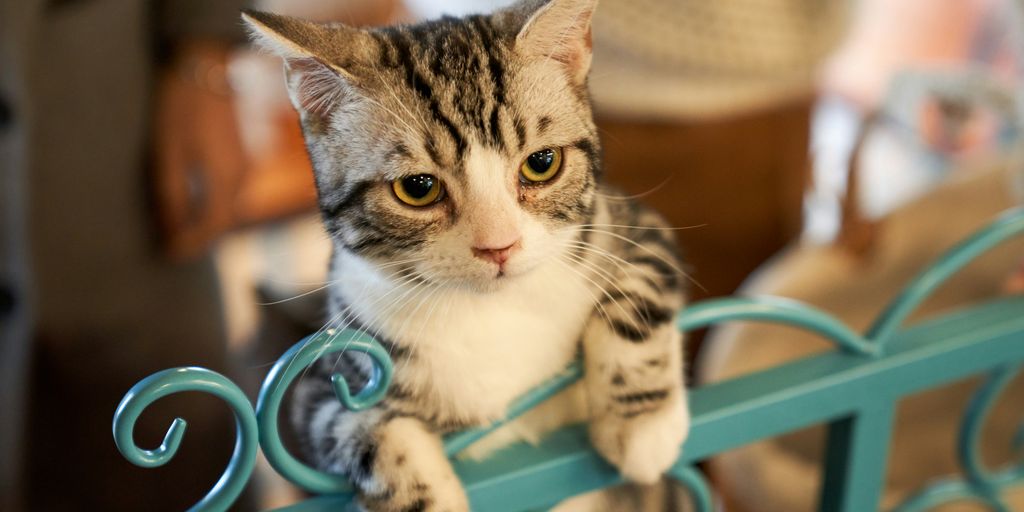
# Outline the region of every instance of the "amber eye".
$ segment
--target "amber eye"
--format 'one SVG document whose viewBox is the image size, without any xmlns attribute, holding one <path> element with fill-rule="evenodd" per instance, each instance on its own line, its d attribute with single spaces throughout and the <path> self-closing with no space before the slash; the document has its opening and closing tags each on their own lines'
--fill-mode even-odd
<svg viewBox="0 0 1024 512">
<path fill-rule="evenodd" d="M 404 203 L 413 206 L 419 207 L 426 206 L 437 201 L 441 198 L 442 189 L 440 181 L 436 176 L 425 174 L 419 174 L 402 178 L 392 182 L 392 188 L 397 198 Z"/>
<path fill-rule="evenodd" d="M 520 174 L 528 183 L 539 183 L 551 180 L 559 172 L 562 162 L 562 151 L 558 148 L 546 148 L 529 155 L 521 165 Z"/>
</svg>

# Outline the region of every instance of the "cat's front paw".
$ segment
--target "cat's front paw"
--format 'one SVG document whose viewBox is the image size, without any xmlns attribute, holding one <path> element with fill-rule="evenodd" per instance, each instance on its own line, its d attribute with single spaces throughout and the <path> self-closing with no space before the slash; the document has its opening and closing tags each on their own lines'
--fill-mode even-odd
<svg viewBox="0 0 1024 512">
<path fill-rule="evenodd" d="M 429 431 L 420 420 L 407 417 L 397 417 L 377 429 L 375 438 L 378 443 L 373 453 L 363 456 L 371 470 L 361 482 L 360 507 L 368 512 L 469 512 L 468 500 L 461 483 L 444 454 L 440 439 L 437 435 Z"/>
<path fill-rule="evenodd" d="M 609 413 L 593 419 L 590 426 L 590 436 L 593 444 L 600 454 L 618 468 L 623 477 L 630 481 L 642 484 L 656 483 L 661 477 L 677 460 L 689 429 L 689 414 L 684 397 L 677 393 L 658 409 L 637 415 Z"/>
<path fill-rule="evenodd" d="M 360 509 L 365 512 L 469 512 L 468 501 L 462 488 L 457 479 L 439 481 L 429 484 L 416 481 L 400 488 L 394 488 L 380 495 L 374 496 L 362 496 L 360 500 Z"/>
</svg>

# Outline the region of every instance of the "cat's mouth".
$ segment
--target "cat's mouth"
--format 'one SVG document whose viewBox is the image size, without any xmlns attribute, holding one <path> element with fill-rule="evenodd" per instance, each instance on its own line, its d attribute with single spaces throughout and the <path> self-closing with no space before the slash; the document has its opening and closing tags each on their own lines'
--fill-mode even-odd
<svg viewBox="0 0 1024 512">
<path fill-rule="evenodd" d="M 475 277 L 469 277 L 465 281 L 468 286 L 479 292 L 487 293 L 496 291 L 525 274 L 529 273 L 529 269 L 514 265 L 503 264 L 505 265 L 491 265 L 491 268 L 485 273 L 479 274 Z"/>
</svg>

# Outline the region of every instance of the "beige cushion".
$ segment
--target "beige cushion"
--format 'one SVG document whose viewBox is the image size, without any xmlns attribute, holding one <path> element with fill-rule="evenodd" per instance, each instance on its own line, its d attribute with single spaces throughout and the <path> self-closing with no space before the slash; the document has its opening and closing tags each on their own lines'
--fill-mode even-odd
<svg viewBox="0 0 1024 512">
<path fill-rule="evenodd" d="M 1013 205 L 1009 172 L 1000 168 L 968 171 L 921 199 L 896 211 L 883 221 L 877 247 L 865 260 L 857 259 L 833 247 L 799 245 L 789 249 L 767 264 L 741 288 L 743 294 L 784 296 L 807 302 L 830 312 L 862 332 L 909 280 L 947 249 Z M 709 467 L 729 499 L 746 510 L 761 512 L 814 510 L 819 486 L 824 427 L 818 427 L 751 445 L 716 458 Z M 909 397 L 899 405 L 882 506 L 889 509 L 932 478 L 959 472 L 955 457 L 955 436 L 964 407 L 979 379 L 972 379 Z M 698 365 L 700 382 L 715 382 L 829 349 L 830 344 L 793 328 L 761 324 L 737 323 L 719 329 L 708 339 Z M 1010 242 L 970 264 L 927 301 L 909 322 L 1001 294 L 1002 284 L 1024 255 L 1024 239 Z M 1017 378 L 1001 399 L 984 434 L 983 453 L 989 463 L 1005 462 L 1009 457 L 1010 440 L 1021 419 L 1020 404 L 1024 403 L 1024 378 Z M 1024 510 L 1024 493 L 1015 493 L 1012 510 Z M 968 510 L 961 504 L 947 510 Z"/>
</svg>

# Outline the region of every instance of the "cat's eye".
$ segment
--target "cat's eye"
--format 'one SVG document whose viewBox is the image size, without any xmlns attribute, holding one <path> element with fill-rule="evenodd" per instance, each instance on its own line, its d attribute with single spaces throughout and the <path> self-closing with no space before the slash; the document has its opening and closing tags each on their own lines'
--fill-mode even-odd
<svg viewBox="0 0 1024 512">
<path fill-rule="evenodd" d="M 395 196 L 402 202 L 411 206 L 420 207 L 429 205 L 441 199 L 442 193 L 442 188 L 440 180 L 435 176 L 427 174 L 419 174 L 417 175 L 407 176 L 392 182 L 392 186 Z"/>
<path fill-rule="evenodd" d="M 520 170 L 520 174 L 526 183 L 540 183 L 548 181 L 555 177 L 560 169 L 562 164 L 562 151 L 558 148 L 546 148 L 529 155 L 522 164 Z"/>
</svg>

